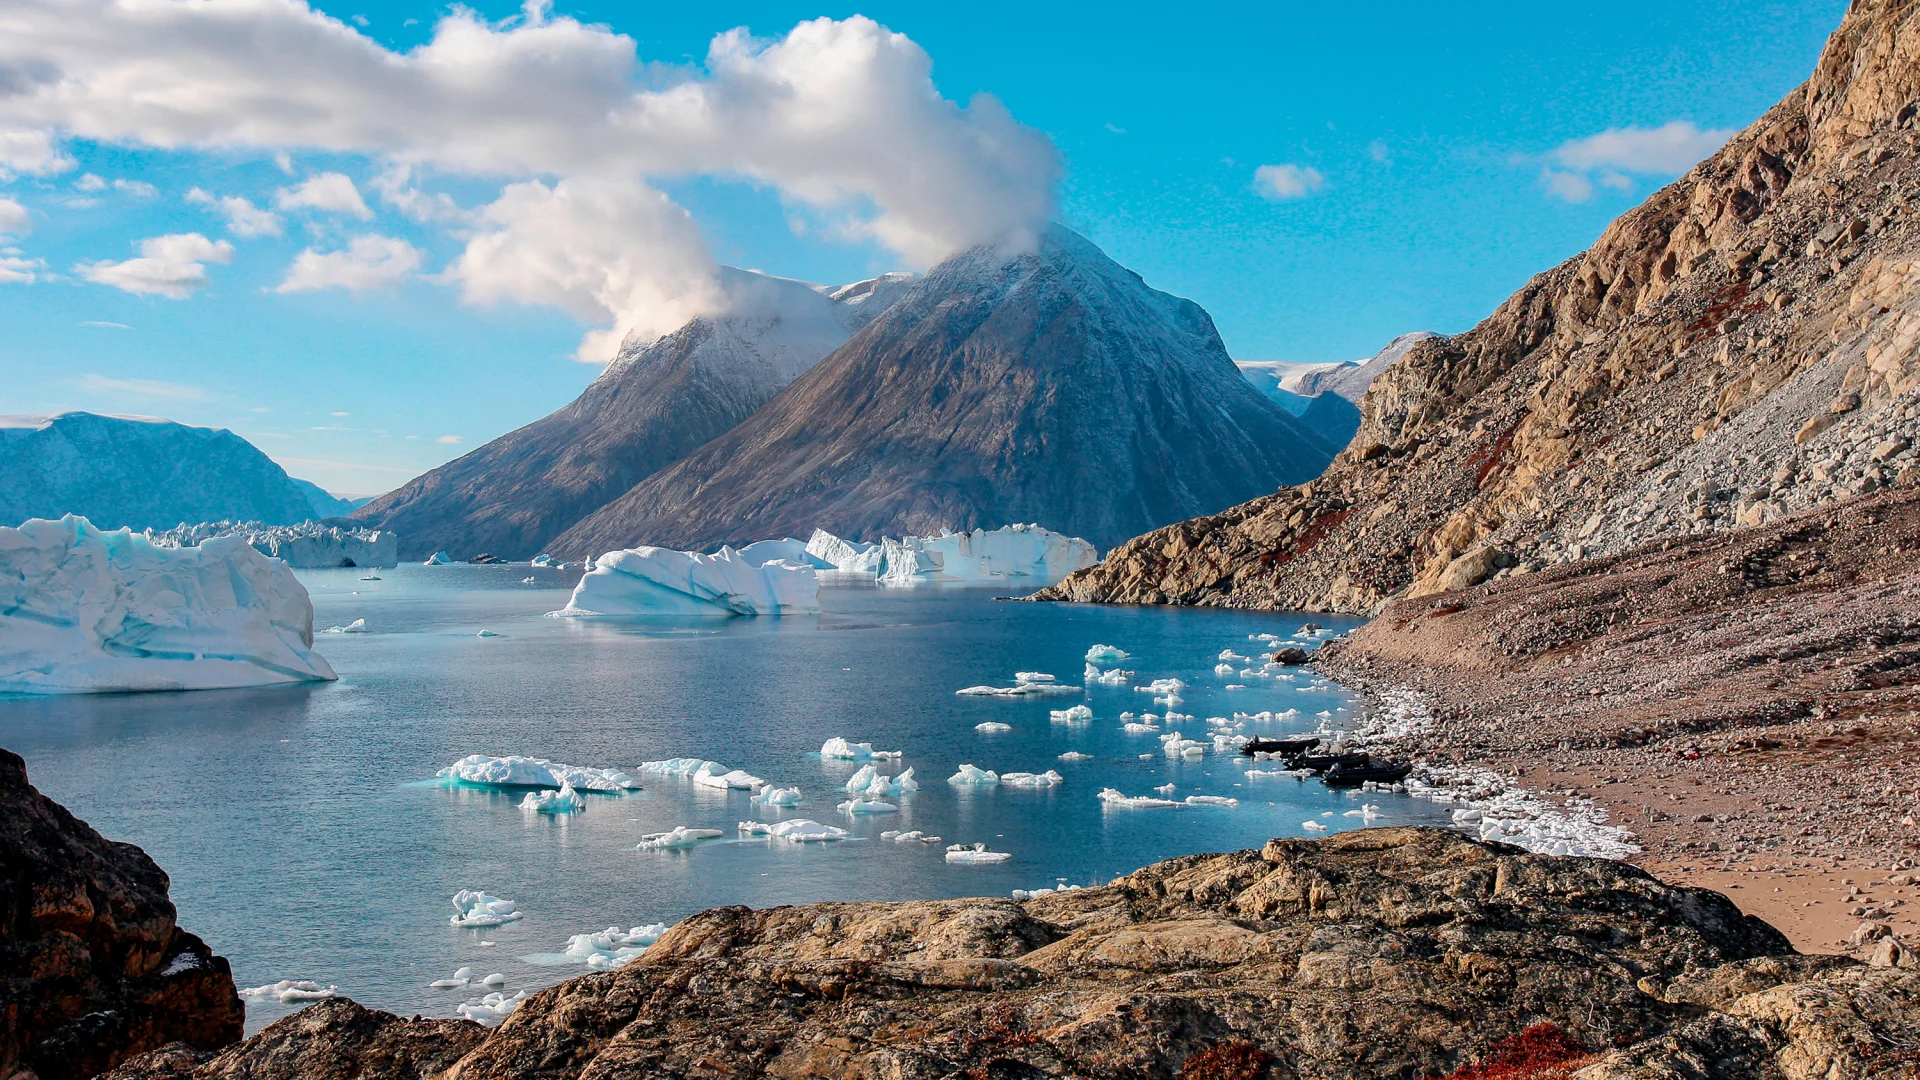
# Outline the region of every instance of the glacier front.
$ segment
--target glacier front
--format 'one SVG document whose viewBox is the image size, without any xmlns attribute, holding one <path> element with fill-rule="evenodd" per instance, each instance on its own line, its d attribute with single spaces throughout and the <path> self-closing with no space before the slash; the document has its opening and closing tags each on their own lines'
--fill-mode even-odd
<svg viewBox="0 0 1920 1080">
<path fill-rule="evenodd" d="M 313 651 L 312 608 L 308 593 L 285 564 L 260 554 L 241 536 L 219 537 L 190 548 L 165 549 L 128 530 L 105 532 L 71 514 L 57 521 L 32 518 L 17 528 L 0 528 L 0 692 L 53 694 L 229 688 L 336 679 L 326 660 Z"/>
<path fill-rule="evenodd" d="M 553 615 L 650 615 L 699 616 L 819 614 L 818 581 L 814 567 L 775 560 L 756 566 L 730 547 L 711 555 L 652 547 L 640 547 L 603 554 L 576 586 L 567 607 Z"/>
<path fill-rule="evenodd" d="M 894 586 L 933 583 L 995 583 L 1019 579 L 1032 583 L 1051 582 L 1099 562 L 1097 549 L 1087 541 L 1048 530 L 1036 524 L 1016 524 L 994 529 L 976 529 L 924 537 L 884 538 L 879 545 L 855 545 L 822 530 L 815 530 L 805 550 L 843 573 L 873 574 L 882 585 Z"/>
</svg>

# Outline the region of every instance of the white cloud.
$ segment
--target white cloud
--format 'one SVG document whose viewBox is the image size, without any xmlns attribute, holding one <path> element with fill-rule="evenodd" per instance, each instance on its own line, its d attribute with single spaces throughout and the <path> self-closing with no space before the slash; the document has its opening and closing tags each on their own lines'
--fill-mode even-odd
<svg viewBox="0 0 1920 1080">
<path fill-rule="evenodd" d="M 442 435 L 437 438 L 436 442 L 447 445 L 460 445 L 463 441 L 463 437 L 456 435 Z"/>
<path fill-rule="evenodd" d="M 210 395 L 204 390 L 186 385 L 143 379 L 119 379 L 88 373 L 80 379 L 78 385 L 82 391 L 93 393 L 184 401 L 207 401 Z"/>
<path fill-rule="evenodd" d="M 9 236 L 24 236 L 32 231 L 32 221 L 30 213 L 21 203 L 9 198 L 0 198 L 0 235 Z"/>
<path fill-rule="evenodd" d="M 1261 165 L 1255 171 L 1254 190 L 1263 197 L 1272 200 L 1301 199 L 1325 188 L 1325 179 L 1318 170 L 1293 164 Z"/>
<path fill-rule="evenodd" d="M 104 191 L 108 186 L 106 180 L 98 175 L 90 173 L 85 173 L 75 181 L 73 186 L 77 190 L 90 193 Z"/>
<path fill-rule="evenodd" d="M 182 300 L 207 283 L 205 262 L 228 263 L 234 250 L 228 241 L 213 242 L 197 232 L 144 239 L 138 243 L 139 257 L 121 262 L 105 261 L 76 265 L 75 270 L 88 280 L 138 294 L 153 294 Z"/>
<path fill-rule="evenodd" d="M 153 198 L 159 195 L 158 189 L 149 182 L 119 178 L 112 181 L 112 186 L 115 190 L 125 192 L 140 198 Z"/>
<path fill-rule="evenodd" d="M 443 222 L 463 223 L 472 220 L 472 213 L 461 207 L 446 193 L 424 193 L 414 181 L 413 169 L 404 163 L 392 163 L 388 168 L 374 177 L 370 183 L 383 204 L 413 219 L 424 223 Z"/>
<path fill-rule="evenodd" d="M 53 130 L 31 130 L 0 127 L 0 182 L 18 175 L 49 176 L 75 168 L 75 161 L 58 150 Z M 4 73 L 5 42 L 0 39 L 0 73 Z M 0 25 L 4 25 L 4 18 L 0 16 Z"/>
<path fill-rule="evenodd" d="M 579 360 L 599 363 L 611 358 L 627 330 L 646 337 L 670 332 L 695 315 L 720 308 L 724 300 L 703 238 L 686 212 L 660 193 L 636 184 L 575 179 L 560 180 L 552 189 L 537 180 L 508 186 L 497 201 L 479 211 L 483 225 L 445 275 L 461 284 L 467 300 L 481 305 L 506 301 L 556 306 L 591 324 L 612 323 L 611 327 L 586 334 L 578 353 Z"/>
<path fill-rule="evenodd" d="M 15 284 L 29 284 L 35 281 L 38 271 L 44 269 L 44 261 L 11 254 L 0 254 L 0 283 Z"/>
<path fill-rule="evenodd" d="M 257 207 L 247 198 L 236 196 L 217 197 L 198 187 L 193 187 L 186 195 L 187 201 L 217 207 L 225 217 L 228 231 L 239 237 L 279 236 L 283 233 L 281 219 L 271 211 Z"/>
<path fill-rule="evenodd" d="M 378 235 L 356 237 L 345 250 L 322 253 L 309 248 L 296 257 L 277 292 L 288 293 L 340 288 L 358 292 L 394 284 L 412 273 L 420 264 L 423 253 L 404 240 Z"/>
<path fill-rule="evenodd" d="M 1633 189 L 1632 175 L 1671 176 L 1683 173 L 1719 149 L 1734 133 L 1734 129 L 1701 129 L 1689 121 L 1674 121 L 1655 128 L 1629 127 L 1613 129 L 1567 142 L 1548 153 L 1542 180 L 1550 194 L 1569 202 L 1584 202 L 1592 197 L 1595 183 L 1624 192 Z"/>
<path fill-rule="evenodd" d="M 133 5 L 112 0 L 12 0 L 0 9 L 0 70 L 54 71 L 59 78 L 0 95 L 0 128 L 179 149 L 247 147 L 363 154 L 466 176 L 627 187 L 630 200 L 661 200 L 644 178 L 703 174 L 747 178 L 830 217 L 842 236 L 874 239 L 913 262 L 926 263 L 973 243 L 1031 244 L 1051 211 L 1059 160 L 1050 142 L 985 94 L 964 105 L 942 97 L 931 79 L 931 59 L 916 43 L 866 18 L 808 20 L 771 42 L 735 30 L 713 39 L 703 67 L 643 64 L 632 38 L 548 13 L 536 0 L 516 19 L 494 24 L 457 5 L 424 44 L 399 53 L 296 0 Z M 679 271 L 684 252 L 637 257 L 595 241 L 565 257 L 589 276 L 624 278 L 651 264 Z M 680 284 L 664 280 L 639 291 L 679 299 Z M 587 270 L 585 262 L 612 257 L 614 264 Z"/>
<path fill-rule="evenodd" d="M 133 326 L 118 322 L 98 320 L 83 320 L 77 324 L 86 327 L 126 330 L 134 330 Z"/>
<path fill-rule="evenodd" d="M 365 220 L 373 216 L 352 180 L 344 174 L 332 172 L 314 175 L 293 188 L 283 188 L 276 193 L 275 204 L 281 210 L 309 208 L 329 212 L 348 214 Z"/>
</svg>

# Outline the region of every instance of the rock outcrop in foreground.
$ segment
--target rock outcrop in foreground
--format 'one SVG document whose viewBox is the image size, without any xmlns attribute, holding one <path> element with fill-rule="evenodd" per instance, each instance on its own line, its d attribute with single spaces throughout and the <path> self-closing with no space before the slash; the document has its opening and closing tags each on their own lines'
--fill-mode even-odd
<svg viewBox="0 0 1920 1080">
<path fill-rule="evenodd" d="M 1355 831 L 1319 841 L 1273 840 L 1263 850 L 1170 859 L 1103 887 L 1032 898 L 714 909 L 683 921 L 627 968 L 577 978 L 541 992 L 468 1050 L 477 1028 L 369 1013 L 346 1001 L 316 1006 L 205 1062 L 178 1048 L 127 1064 L 113 1080 L 311 1076 L 464 1080 L 698 1077 L 934 1078 L 939 1077 L 1428 1077 L 1446 1074 L 1534 1024 L 1552 1023 L 1595 1056 L 1584 1077 L 1854 1077 L 1907 1075 L 1903 1051 L 1920 1033 L 1920 972 L 1794 954 L 1779 933 L 1714 892 L 1669 886 L 1630 866 L 1599 860 L 1537 856 L 1430 828 Z"/>
<path fill-rule="evenodd" d="M 177 1042 L 211 1050 L 240 1037 L 244 1015 L 227 963 L 195 936 L 177 927 L 167 877 L 139 847 L 108 840 L 30 786 L 21 757 L 0 749 L 0 1077 L 75 1080 L 96 1075 L 130 1056 Z"/>
<path fill-rule="evenodd" d="M 1755 525 L 1875 490 L 1920 462 L 1920 137 L 1920 16 L 1911 0 L 1857 0 L 1828 44 L 1812 78 L 1706 161 L 1614 223 L 1588 252 L 1536 277 L 1471 332 L 1421 343 L 1369 387 L 1358 435 L 1322 477 L 1213 515 L 1170 526 L 1129 541 L 1103 563 L 1042 594 L 1045 598 L 1371 612 L 1389 599 L 1465 588 L 1510 569 L 1556 565 L 1654 540 Z"/>
</svg>

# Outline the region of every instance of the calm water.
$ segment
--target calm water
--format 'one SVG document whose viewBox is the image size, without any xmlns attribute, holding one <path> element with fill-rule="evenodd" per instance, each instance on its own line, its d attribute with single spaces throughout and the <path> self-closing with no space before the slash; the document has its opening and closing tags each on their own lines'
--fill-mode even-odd
<svg viewBox="0 0 1920 1080">
<path fill-rule="evenodd" d="M 571 934 L 681 918 L 709 906 L 993 895 L 1063 883 L 1096 883 L 1170 855 L 1258 846 L 1271 836 L 1299 836 L 1307 818 L 1348 829 L 1362 797 L 1288 779 L 1249 779 L 1238 755 L 1168 760 L 1155 736 L 1123 733 L 1120 712 L 1162 711 L 1130 687 L 1092 689 L 1082 698 L 994 699 L 955 697 L 961 686 L 1010 685 L 1015 670 L 1050 672 L 1077 682 L 1088 646 L 1105 642 L 1132 652 L 1133 685 L 1172 676 L 1191 684 L 1180 711 L 1198 716 L 1300 708 L 1298 721 L 1248 726 L 1261 735 L 1316 726 L 1316 713 L 1348 706 L 1340 690 L 1258 681 L 1232 692 L 1212 669 L 1222 648 L 1252 655 L 1254 633 L 1292 634 L 1301 615 L 1006 603 L 978 590 L 824 589 L 822 617 L 655 622 L 542 618 L 565 603 L 574 575 L 515 566 L 385 569 L 376 583 L 351 570 L 304 572 L 320 628 L 364 618 L 372 632 L 318 639 L 342 678 L 331 685 L 251 691 L 0 699 L 0 744 L 25 756 L 33 783 L 111 837 L 140 844 L 169 872 L 182 922 L 232 961 L 239 986 L 313 978 L 374 1007 L 444 1016 L 480 992 L 427 987 L 463 965 L 507 975 L 507 991 L 538 988 L 586 969 L 528 964 L 520 957 L 560 950 Z M 523 814 L 516 795 L 418 784 L 467 753 L 535 755 L 573 764 L 629 768 L 646 759 L 703 756 L 804 790 L 806 806 L 761 814 L 745 792 L 723 793 L 637 772 L 647 789 L 623 798 L 598 798 L 570 819 Z M 833 807 L 856 764 L 807 757 L 834 735 L 903 751 L 924 786 L 895 814 L 847 819 Z M 852 828 L 856 840 L 808 845 L 732 839 L 739 820 L 808 817 Z M 450 927 L 451 893 L 473 887 L 517 901 L 526 918 L 485 932 Z M 1169 782 L 1185 794 L 1237 796 L 1238 808 L 1108 810 L 1095 796 L 1105 786 L 1139 796 Z M 1048 790 L 957 789 L 944 782 L 962 761 L 1002 772 L 1060 770 L 1066 783 Z M 997 866 L 947 865 L 941 847 L 878 840 L 889 829 L 915 829 L 1013 854 Z M 681 825 L 726 829 L 727 839 L 684 851 L 636 852 L 639 837 Z M 1373 793 L 1387 824 L 1438 819 L 1432 805 Z M 1090 724 L 1053 724 L 1047 713 L 1083 700 L 1095 711 Z M 295 1007 L 251 1001 L 250 1029 Z M 989 719 L 1013 725 L 1009 733 L 976 732 Z M 1056 760 L 1069 749 L 1094 755 L 1082 763 Z M 1204 739 L 1199 718 L 1181 729 Z"/>
</svg>

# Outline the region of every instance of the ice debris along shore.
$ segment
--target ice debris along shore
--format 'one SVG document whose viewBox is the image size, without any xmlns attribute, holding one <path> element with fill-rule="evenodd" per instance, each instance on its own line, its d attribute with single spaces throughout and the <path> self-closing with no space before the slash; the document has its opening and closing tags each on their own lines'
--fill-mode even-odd
<svg viewBox="0 0 1920 1080">
<path fill-rule="evenodd" d="M 724 833 L 717 829 L 680 826 L 666 832 L 644 835 L 636 846 L 636 850 L 673 850 L 691 847 L 705 841 L 720 838 Z"/>
<path fill-rule="evenodd" d="M 338 997 L 337 986 L 329 985 L 323 986 L 313 980 L 282 980 L 272 984 L 237 990 L 239 996 L 254 1000 L 269 1000 L 287 1004 L 327 1000 Z"/>
<path fill-rule="evenodd" d="M 1112 788 L 1107 788 L 1098 793 L 1097 798 L 1104 806 L 1127 809 L 1157 808 L 1238 807 L 1239 799 L 1221 796 L 1191 795 L 1182 800 L 1151 796 L 1128 796 Z"/>
<path fill-rule="evenodd" d="M 515 902 L 489 895 L 483 891 L 462 889 L 453 895 L 452 903 L 455 913 L 449 920 L 453 926 L 464 928 L 486 928 L 499 926 L 523 918 L 525 913 L 518 912 Z"/>
<path fill-rule="evenodd" d="M 313 610 L 308 594 L 286 565 L 262 555 L 239 537 L 217 538 L 191 548 L 164 548 L 129 530 L 101 531 L 79 516 L 57 520 L 33 519 L 16 528 L 0 528 L 0 692 L 52 694 L 209 689 L 334 680 L 335 672 L 313 648 Z"/>
<path fill-rule="evenodd" d="M 398 535 L 392 531 L 322 525 L 316 522 L 271 526 L 256 522 L 222 522 L 182 525 L 163 531 L 147 530 L 145 536 L 158 547 L 189 548 L 217 538 L 235 535 L 264 555 L 282 560 L 295 569 L 350 567 L 390 567 L 398 565 Z"/>
<path fill-rule="evenodd" d="M 1038 697 L 1079 695 L 1084 693 L 1081 687 L 1060 683 L 1055 675 L 1047 673 L 1022 671 L 1015 674 L 1014 684 L 1009 687 L 997 687 L 990 685 L 979 685 L 963 688 L 954 692 L 959 696 Z"/>
<path fill-rule="evenodd" d="M 609 926 L 605 931 L 572 935 L 562 953 L 565 957 L 583 962 L 591 970 L 600 971 L 616 969 L 639 956 L 669 929 L 664 922 L 633 927 L 623 930 L 617 926 Z"/>
<path fill-rule="evenodd" d="M 818 581 L 814 568 L 774 559 L 756 566 L 730 547 L 711 555 L 652 547 L 640 547 L 602 554 L 576 586 L 566 608 L 548 614 L 559 617 L 606 615 L 686 616 L 773 616 L 819 614 Z"/>
<path fill-rule="evenodd" d="M 1098 551 L 1087 541 L 1047 530 L 1036 524 L 1015 524 L 992 530 L 946 531 L 937 536 L 886 538 L 876 545 L 850 542 L 817 529 L 803 549 L 825 569 L 869 577 L 887 586 L 951 583 L 989 584 L 1008 581 L 1037 582 L 1057 580 L 1098 562 Z"/>
<path fill-rule="evenodd" d="M 641 785 L 629 775 L 617 769 L 567 765 L 543 759 L 519 756 L 497 757 L 475 754 L 463 758 L 437 773 L 437 778 L 444 783 L 496 788 L 570 789 L 577 791 L 610 794 L 639 790 Z"/>
</svg>

